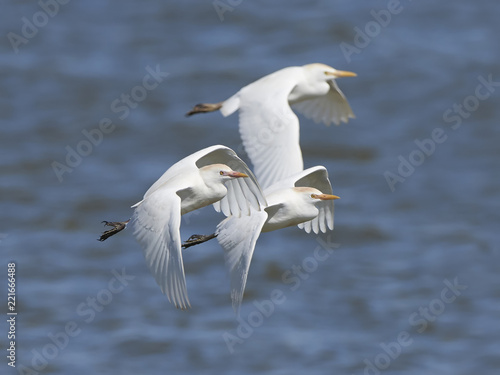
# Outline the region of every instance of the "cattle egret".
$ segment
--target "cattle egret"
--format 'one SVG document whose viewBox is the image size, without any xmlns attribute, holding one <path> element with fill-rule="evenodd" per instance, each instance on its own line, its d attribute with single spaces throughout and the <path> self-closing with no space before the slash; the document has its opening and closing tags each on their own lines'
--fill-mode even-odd
<svg viewBox="0 0 500 375">
<path fill-rule="evenodd" d="M 260 211 L 252 210 L 251 215 L 238 217 L 231 216 L 222 221 L 218 226 L 215 234 L 207 236 L 192 236 L 183 246 L 188 247 L 216 237 L 224 251 L 226 264 L 230 271 L 231 297 L 234 310 L 237 314 L 242 300 L 249 269 L 256 242 L 261 232 L 267 232 L 291 226 L 297 225 L 308 233 L 312 230 L 314 233 L 325 232 L 334 228 L 334 207 L 333 200 L 340 198 L 332 193 L 332 189 L 326 168 L 317 165 L 274 184 L 264 191 L 268 204 L 266 208 Z"/>
<path fill-rule="evenodd" d="M 222 102 L 213 104 L 197 104 L 186 116 L 219 110 L 225 117 L 239 110 L 239 129 L 244 148 L 254 167 L 254 171 L 262 187 L 266 188 L 274 183 L 303 170 L 303 163 L 299 140 L 299 121 L 292 108 L 317 122 L 322 122 L 327 125 L 332 123 L 348 122 L 354 115 L 346 98 L 334 80 L 341 77 L 354 77 L 355 73 L 338 70 L 324 64 L 316 63 L 307 65 L 285 68 L 266 76 L 242 88 L 234 95 Z"/>
<path fill-rule="evenodd" d="M 181 215 L 217 202 L 216 209 L 221 210 L 227 215 L 237 217 L 259 211 L 266 206 L 266 201 L 254 176 L 245 163 L 229 148 L 218 145 L 201 150 L 181 160 L 169 168 L 147 191 L 141 201 L 131 207 L 136 209 L 131 219 L 134 229 L 134 235 L 142 246 L 147 264 L 162 291 L 177 308 L 186 309 L 190 307 L 187 293 L 181 249 L 180 229 Z M 125 228 L 127 222 L 105 222 L 115 228 L 102 234 L 101 241 Z"/>
</svg>

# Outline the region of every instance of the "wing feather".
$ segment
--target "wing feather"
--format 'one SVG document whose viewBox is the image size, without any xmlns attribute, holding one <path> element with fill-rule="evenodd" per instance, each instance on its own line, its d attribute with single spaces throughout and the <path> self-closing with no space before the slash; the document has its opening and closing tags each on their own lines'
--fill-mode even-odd
<svg viewBox="0 0 500 375">
<path fill-rule="evenodd" d="M 180 229 L 181 217 L 181 199 L 173 189 L 159 189 L 148 195 L 136 208 L 133 217 L 134 234 L 143 249 L 146 262 L 155 279 L 162 291 L 175 306 L 182 309 L 186 309 L 190 307 L 187 291 L 181 249 Z"/>
<path fill-rule="evenodd" d="M 312 119 L 317 123 L 323 122 L 325 125 L 329 126 L 332 122 L 336 125 L 338 125 L 342 122 L 348 123 L 349 118 L 356 118 L 345 96 L 334 80 L 329 81 L 330 89 L 326 95 L 296 103 L 291 107 L 308 118 Z"/>
<path fill-rule="evenodd" d="M 241 214 L 248 215 L 251 207 L 256 210 L 260 210 L 267 206 L 267 202 L 259 184 L 255 176 L 248 166 L 237 155 L 233 150 L 227 147 L 219 145 L 220 146 L 212 146 L 211 150 L 201 157 L 196 163 L 199 168 L 209 164 L 220 163 L 228 165 L 233 170 L 247 174 L 250 177 L 233 179 L 226 182 L 227 194 L 221 201 L 215 203 L 214 207 L 218 212 L 222 211 L 227 216 L 233 215 L 240 216 Z"/>
<path fill-rule="evenodd" d="M 238 314 L 240 306 L 242 301 L 250 265 L 256 242 L 260 235 L 263 226 L 267 218 L 267 214 L 265 210 L 257 211 L 253 209 L 249 216 L 234 217 L 229 217 L 222 221 L 217 227 L 217 239 L 224 251 L 225 262 L 230 272 L 231 298 L 234 311 Z"/>
<path fill-rule="evenodd" d="M 327 200 L 321 202 L 317 205 L 319 212 L 318 216 L 312 220 L 298 225 L 299 228 L 304 229 L 308 234 L 312 231 L 317 234 L 321 231 L 321 232 L 325 233 L 329 230 L 334 230 L 334 200 Z M 325 194 L 332 194 L 333 192 L 328 176 L 328 172 L 324 166 L 317 166 L 307 169 L 296 181 L 294 186 L 304 186 L 313 187 Z"/>
<path fill-rule="evenodd" d="M 265 188 L 286 177 L 303 169 L 302 155 L 299 143 L 299 122 L 297 117 L 291 110 L 285 97 L 278 105 L 282 108 L 281 112 L 275 105 L 268 102 L 269 98 L 261 103 L 250 104 L 246 102 L 240 107 L 239 116 L 239 128 L 244 147 L 254 167 L 255 173 L 262 187 Z"/>
<path fill-rule="evenodd" d="M 303 169 L 303 164 L 299 141 L 299 120 L 290 107 L 288 101 L 288 96 L 297 83 L 296 74 L 298 67 L 286 68 L 264 77 L 241 89 L 238 94 L 239 100 L 239 129 L 245 150 L 252 163 L 256 175 L 263 188 L 271 185 L 275 182 Z"/>
</svg>

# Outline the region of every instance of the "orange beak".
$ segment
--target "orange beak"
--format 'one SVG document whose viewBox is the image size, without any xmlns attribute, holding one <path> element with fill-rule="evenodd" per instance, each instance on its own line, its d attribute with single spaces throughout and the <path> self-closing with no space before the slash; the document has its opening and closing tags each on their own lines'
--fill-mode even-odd
<svg viewBox="0 0 500 375">
<path fill-rule="evenodd" d="M 235 178 L 246 177 L 248 177 L 248 175 L 244 173 L 235 171 L 231 171 L 229 172 L 223 172 L 223 175 Z"/>
<path fill-rule="evenodd" d="M 313 194 L 312 197 L 316 199 L 325 200 L 333 200 L 340 199 L 340 197 L 335 195 L 325 194 Z"/>
</svg>

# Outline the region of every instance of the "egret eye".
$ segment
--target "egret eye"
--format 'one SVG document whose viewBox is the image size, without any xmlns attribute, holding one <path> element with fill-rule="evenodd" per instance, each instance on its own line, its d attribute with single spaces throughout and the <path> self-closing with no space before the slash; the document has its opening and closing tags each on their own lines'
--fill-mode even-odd
<svg viewBox="0 0 500 375">
<path fill-rule="evenodd" d="M 314 194 L 309 195 L 311 196 L 311 198 L 315 199 L 316 198 L 316 194 L 312 193 Z"/>
<path fill-rule="evenodd" d="M 219 173 L 221 176 L 224 175 L 224 171 L 220 171 Z"/>
</svg>

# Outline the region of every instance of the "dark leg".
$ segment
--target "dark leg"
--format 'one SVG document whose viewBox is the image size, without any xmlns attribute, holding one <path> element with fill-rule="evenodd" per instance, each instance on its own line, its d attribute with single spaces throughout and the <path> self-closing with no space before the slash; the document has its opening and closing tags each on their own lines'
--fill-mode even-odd
<svg viewBox="0 0 500 375">
<path fill-rule="evenodd" d="M 108 230 L 104 232 L 103 233 L 98 240 L 103 241 L 112 236 L 125 229 L 130 220 L 129 218 L 129 220 L 122 222 L 113 222 L 103 221 L 102 223 L 106 224 L 104 225 L 113 227 L 113 229 Z"/>
<path fill-rule="evenodd" d="M 215 233 L 214 234 L 208 235 L 197 235 L 197 234 L 190 236 L 188 240 L 186 242 L 182 244 L 182 248 L 186 249 L 186 248 L 203 243 L 208 241 L 218 236 Z"/>
<path fill-rule="evenodd" d="M 217 103 L 213 104 L 209 103 L 203 103 L 195 105 L 192 110 L 186 113 L 186 117 L 188 117 L 194 114 L 212 112 L 218 110 L 222 107 L 222 101 L 221 103 Z"/>
</svg>

